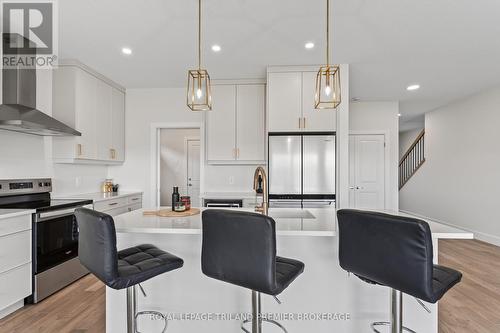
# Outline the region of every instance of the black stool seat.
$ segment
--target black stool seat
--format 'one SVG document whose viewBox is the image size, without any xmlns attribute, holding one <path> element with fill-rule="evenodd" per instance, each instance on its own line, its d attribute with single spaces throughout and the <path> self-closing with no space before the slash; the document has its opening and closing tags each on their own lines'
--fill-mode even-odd
<svg viewBox="0 0 500 333">
<path fill-rule="evenodd" d="M 430 294 L 425 296 L 420 296 L 420 299 L 431 303 L 435 303 L 450 289 L 455 285 L 461 281 L 462 275 L 461 273 L 453 269 L 444 266 L 434 265 L 433 268 L 432 286 L 432 290 Z M 363 281 L 371 284 L 384 285 L 372 280 L 356 274 L 354 275 L 358 276 Z"/>
<path fill-rule="evenodd" d="M 433 270 L 433 276 L 432 287 L 433 293 L 429 299 L 423 299 L 423 300 L 431 303 L 435 303 L 449 290 L 454 286 L 461 281 L 462 273 L 451 268 L 438 265 L 434 265 Z"/>
<path fill-rule="evenodd" d="M 349 210 L 341 210 L 337 212 L 339 225 L 339 257 L 342 268 L 353 273 L 366 282 L 380 284 L 401 291 L 406 294 L 431 303 L 436 303 L 451 288 L 461 281 L 462 274 L 454 269 L 433 264 L 433 256 L 432 235 L 428 224 L 424 221 L 407 217 L 395 216 L 376 212 Z"/>
<path fill-rule="evenodd" d="M 107 214 L 84 208 L 78 208 L 75 213 L 79 228 L 79 258 L 82 264 L 101 281 L 111 288 L 116 289 L 123 289 L 131 287 L 163 273 L 177 269 L 183 266 L 183 260 L 170 253 L 161 250 L 150 244 L 141 245 L 118 251 L 116 247 L 116 233 L 113 218 Z"/>
<path fill-rule="evenodd" d="M 433 253 L 432 234 L 428 223 L 418 219 L 375 212 L 344 209 L 337 212 L 339 229 L 339 256 L 340 266 L 347 271 L 351 272 L 367 283 L 383 285 L 391 288 L 391 322 L 376 322 L 371 324 L 372 330 L 376 332 L 380 332 L 377 328 L 381 326 L 390 326 L 391 332 L 415 332 L 403 326 L 402 312 L 403 293 L 430 303 L 435 303 L 440 300 L 447 291 L 461 281 L 462 274 L 454 269 L 433 264 Z M 418 301 L 428 311 L 423 303 Z"/>
<path fill-rule="evenodd" d="M 202 270 L 204 274 L 212 278 L 216 279 L 270 295 L 275 296 L 279 294 L 291 284 L 304 270 L 304 263 L 296 260 L 276 256 L 276 244 L 275 221 L 270 217 L 255 213 L 213 209 L 203 211 L 202 217 L 203 229 L 202 258 Z"/>
<path fill-rule="evenodd" d="M 149 244 L 145 244 L 121 250 L 117 252 L 118 260 L 118 276 L 106 284 L 113 289 L 123 289 L 138 284 L 163 273 L 183 267 L 183 260 L 176 256 L 161 250 L 154 246 Z"/>
<path fill-rule="evenodd" d="M 304 269 L 304 263 L 293 259 L 280 257 L 276 256 L 276 290 L 271 295 L 278 295 L 290 285 L 299 275 L 303 273 Z"/>
</svg>

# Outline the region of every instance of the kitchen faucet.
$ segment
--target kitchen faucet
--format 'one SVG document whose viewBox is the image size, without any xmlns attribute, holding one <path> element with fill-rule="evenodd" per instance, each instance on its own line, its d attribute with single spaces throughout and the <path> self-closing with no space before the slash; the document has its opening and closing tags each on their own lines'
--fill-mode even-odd
<svg viewBox="0 0 500 333">
<path fill-rule="evenodd" d="M 253 188 L 256 192 L 259 187 L 259 177 L 262 181 L 262 189 L 263 201 L 261 205 L 255 207 L 255 211 L 258 212 L 262 213 L 264 215 L 268 215 L 268 204 L 269 206 L 268 198 L 267 177 L 265 169 L 261 166 L 259 166 L 255 171 L 254 177 Z"/>
</svg>

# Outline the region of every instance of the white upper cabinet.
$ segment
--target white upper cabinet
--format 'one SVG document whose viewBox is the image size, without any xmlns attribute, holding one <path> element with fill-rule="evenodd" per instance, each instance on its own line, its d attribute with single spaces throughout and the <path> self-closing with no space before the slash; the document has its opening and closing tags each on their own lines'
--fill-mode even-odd
<svg viewBox="0 0 500 333">
<path fill-rule="evenodd" d="M 302 130 L 307 131 L 335 131 L 336 127 L 336 111 L 331 109 L 315 109 L 314 105 L 315 103 L 315 96 L 316 72 L 302 72 L 302 113 L 303 117 Z"/>
<path fill-rule="evenodd" d="M 331 109 L 323 110 L 315 110 L 314 104 L 316 72 L 310 71 L 292 71 L 286 71 L 268 72 L 267 80 L 268 88 L 268 132 L 275 132 L 300 131 L 336 131 L 336 111 Z"/>
<path fill-rule="evenodd" d="M 53 71 L 53 116 L 82 133 L 80 137 L 53 137 L 53 156 L 56 163 L 91 163 L 112 164 L 124 161 L 124 118 L 125 106 L 123 89 L 109 80 L 80 63 L 75 61 L 68 64 L 63 63 Z"/>
<path fill-rule="evenodd" d="M 268 73 L 268 80 L 267 84 L 268 92 L 268 132 L 283 131 L 296 131 L 301 129 L 302 118 L 301 101 L 302 77 L 300 72 L 283 72 L 279 73 Z"/>
<path fill-rule="evenodd" d="M 111 155 L 111 159 L 115 161 L 123 162 L 125 159 L 125 94 L 117 89 L 112 87 L 112 136 Z"/>
<path fill-rule="evenodd" d="M 265 85 L 239 85 L 237 88 L 237 127 L 237 136 L 236 140 L 237 150 L 237 159 L 240 161 L 255 161 L 257 162 L 265 160 L 265 96 Z"/>
<path fill-rule="evenodd" d="M 207 157 L 209 161 L 233 161 L 236 157 L 236 147 L 235 140 L 236 130 L 235 126 L 236 118 L 236 89 L 235 85 L 212 85 L 212 102 L 213 100 L 212 111 L 206 111 L 207 150 Z"/>
<path fill-rule="evenodd" d="M 61 96 L 59 89 L 61 85 L 66 85 L 66 82 L 59 82 L 59 77 L 57 74 L 54 78 L 56 85 L 53 90 L 53 100 L 64 99 L 66 104 L 64 109 L 58 109 L 54 108 L 53 113 L 57 118 L 60 117 L 60 113 L 71 113 L 74 109 L 75 125 L 75 129 L 82 133 L 81 137 L 76 137 L 74 151 L 74 157 L 84 159 L 97 159 L 97 140 L 96 136 L 97 130 L 97 123 L 96 119 L 97 115 L 97 79 L 88 73 L 77 69 L 75 71 L 71 70 L 70 73 L 75 73 L 75 77 L 70 77 L 70 80 L 75 80 L 75 100 L 68 100 L 66 96 Z M 54 141 L 54 151 L 58 154 L 63 152 L 56 151 L 59 147 L 57 137 Z M 64 137 L 65 141 L 69 139 Z M 64 69 L 59 70 L 64 71 Z"/>
<path fill-rule="evenodd" d="M 206 112 L 206 136 L 207 162 L 211 164 L 259 164 L 265 162 L 265 87 L 264 83 L 254 84 L 236 84 L 212 85 L 213 110 Z"/>
<path fill-rule="evenodd" d="M 112 144 L 112 90 L 113 88 L 104 82 L 96 79 L 97 86 L 96 95 L 96 112 L 96 127 L 97 159 L 105 161 L 112 159 L 112 152 L 111 148 Z"/>
</svg>

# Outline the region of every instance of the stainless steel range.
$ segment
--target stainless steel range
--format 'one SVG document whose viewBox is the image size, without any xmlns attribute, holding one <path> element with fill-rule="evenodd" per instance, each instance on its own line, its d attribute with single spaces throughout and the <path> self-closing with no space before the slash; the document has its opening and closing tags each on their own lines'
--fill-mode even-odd
<svg viewBox="0 0 500 333">
<path fill-rule="evenodd" d="M 78 257 L 78 228 L 74 214 L 74 210 L 79 207 L 92 207 L 92 200 L 51 200 L 52 179 L 19 179 L 17 180 L 0 180 L 0 208 L 32 209 L 36 211 L 32 217 L 32 232 L 33 294 L 25 300 L 29 303 L 36 303 L 68 285 L 89 272 L 80 264 Z"/>
</svg>

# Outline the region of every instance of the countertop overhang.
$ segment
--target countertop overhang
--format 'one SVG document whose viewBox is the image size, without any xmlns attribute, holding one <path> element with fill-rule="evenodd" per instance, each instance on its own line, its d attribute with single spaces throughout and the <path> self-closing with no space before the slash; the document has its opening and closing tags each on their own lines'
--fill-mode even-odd
<svg viewBox="0 0 500 333">
<path fill-rule="evenodd" d="M 313 236 L 332 237 L 336 236 L 336 210 L 333 208 L 322 209 L 308 208 L 303 209 L 297 208 L 269 208 L 269 214 L 276 222 L 276 234 L 279 236 Z M 152 209 L 141 209 L 114 217 L 116 229 L 117 233 L 143 233 L 166 234 L 201 234 L 202 223 L 201 222 L 201 214 L 187 217 L 172 217 L 144 216 L 143 211 L 147 211 Z M 433 238 L 440 239 L 473 239 L 473 234 L 469 232 L 434 221 L 411 215 L 406 213 L 386 210 L 381 212 L 390 214 L 422 219 L 428 223 L 431 229 Z M 234 210 L 250 212 L 254 212 L 254 209 L 244 208 L 234 208 Z M 200 208 L 201 211 L 213 208 Z M 168 207 L 164 207 L 160 209 L 171 209 Z"/>
</svg>

